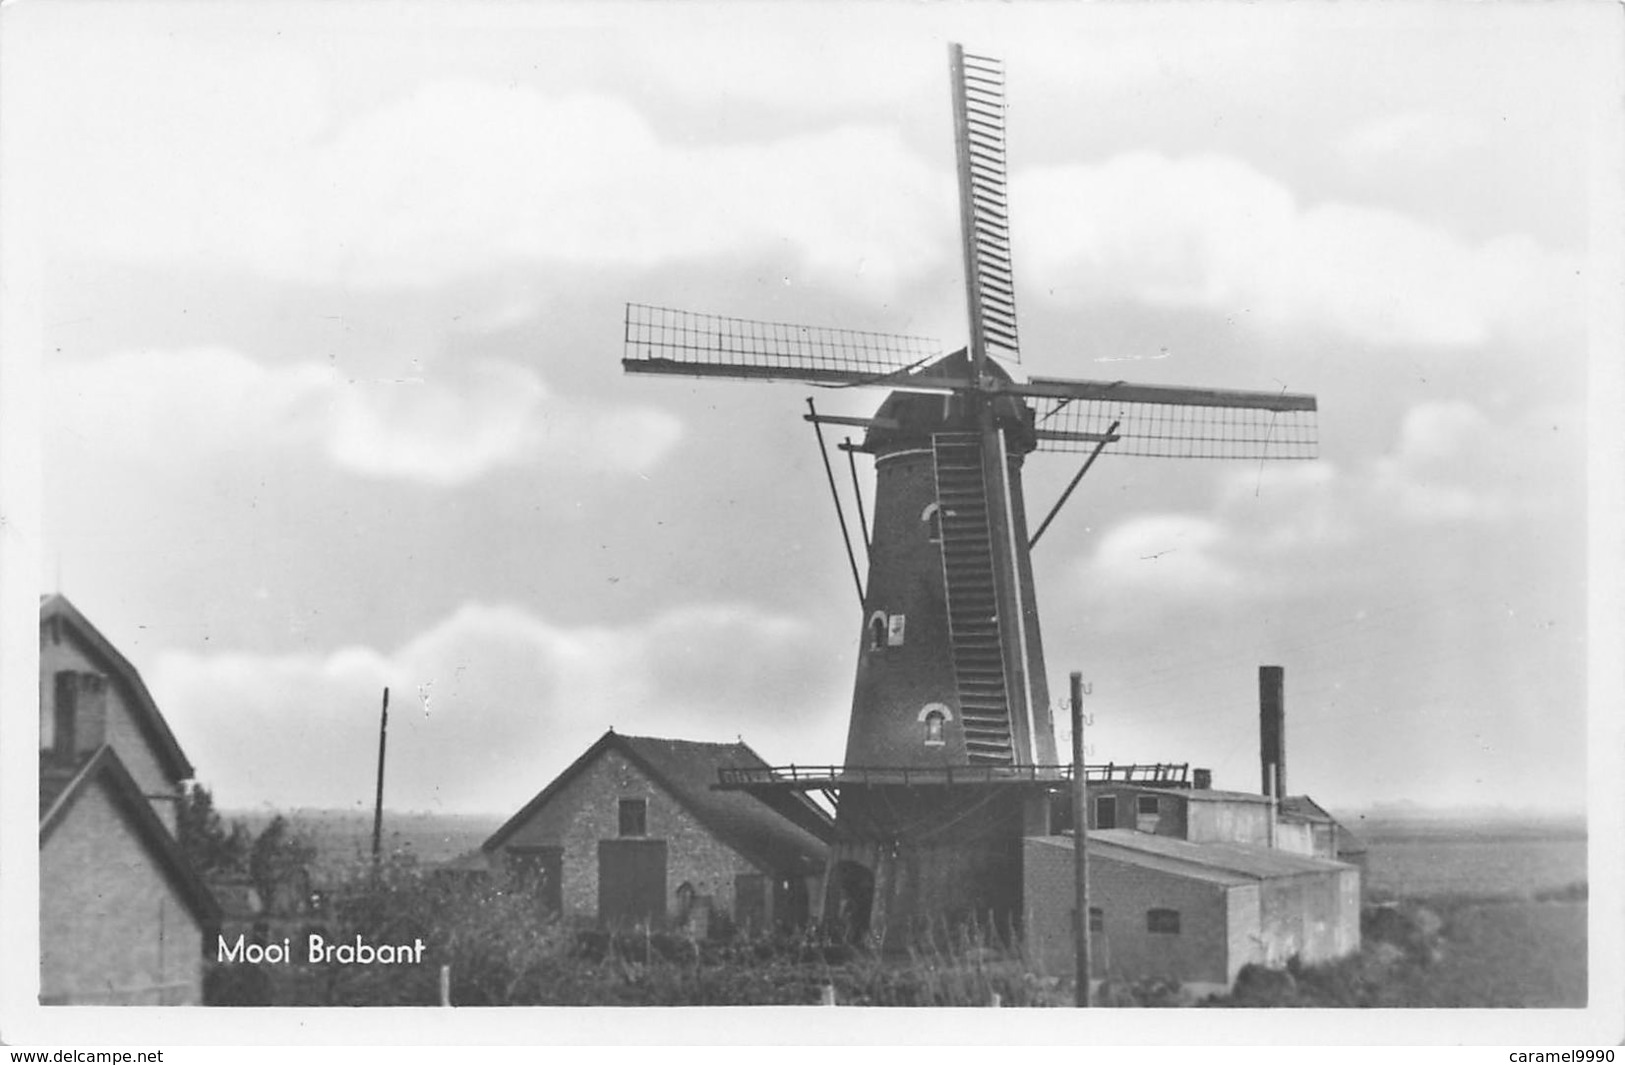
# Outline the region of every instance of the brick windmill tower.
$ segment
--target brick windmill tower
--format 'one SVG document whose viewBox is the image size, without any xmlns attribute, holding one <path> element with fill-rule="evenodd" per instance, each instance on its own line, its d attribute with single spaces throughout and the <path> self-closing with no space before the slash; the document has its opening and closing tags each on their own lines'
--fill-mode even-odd
<svg viewBox="0 0 1625 1065">
<path fill-rule="evenodd" d="M 873 530 L 860 523 L 868 556 L 867 582 L 850 554 L 862 608 L 861 641 L 843 766 L 726 771 L 718 786 L 751 791 L 773 804 L 793 790 L 819 791 L 836 807 L 836 837 L 825 894 L 825 921 L 875 941 L 901 942 L 928 926 L 969 922 L 1003 931 L 1020 918 L 1022 836 L 1048 832 L 1049 795 L 1069 778 L 1070 767 L 1058 764 L 1030 550 L 1088 468 L 1108 445 L 1114 455 L 1178 458 L 1309 459 L 1316 452 L 1315 398 L 1305 395 L 1014 376 L 1020 360 L 1007 210 L 1002 65 L 951 45 L 950 57 L 969 330 L 968 346 L 946 355 L 922 338 L 756 322 L 631 304 L 627 307 L 624 368 L 631 372 L 891 389 L 870 419 L 806 415 L 815 424 L 857 425 L 865 438 L 847 449 L 873 458 Z M 1036 451 L 1088 453 L 1084 464 L 1035 534 L 1028 529 L 1022 465 Z M 1161 767 L 1133 767 L 1160 784 L 1182 784 Z"/>
</svg>

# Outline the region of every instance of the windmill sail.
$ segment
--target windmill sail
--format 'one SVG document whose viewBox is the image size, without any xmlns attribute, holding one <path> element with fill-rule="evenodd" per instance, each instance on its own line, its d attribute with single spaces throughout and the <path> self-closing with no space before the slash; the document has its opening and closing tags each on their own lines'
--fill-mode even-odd
<svg viewBox="0 0 1625 1065">
<path fill-rule="evenodd" d="M 1221 390 L 1038 378 L 1013 390 L 1034 401 L 1036 434 L 1040 451 L 1089 451 L 1112 424 L 1116 423 L 1109 452 L 1117 456 L 1266 460 L 1308 460 L 1318 457 L 1317 401 L 1314 396 L 1294 393 Z"/>
<path fill-rule="evenodd" d="M 807 326 L 704 314 L 628 302 L 625 313 L 623 367 L 627 372 L 798 381 L 836 385 L 890 385 L 938 357 L 942 348 L 937 340 L 915 336 Z M 932 380 L 909 377 L 905 382 L 912 387 L 932 387 Z M 936 382 L 936 387 L 961 387 L 965 381 Z"/>
<path fill-rule="evenodd" d="M 1017 330 L 1008 207 L 1002 63 L 995 59 L 967 54 L 956 44 L 950 46 L 962 236 L 973 356 L 979 371 L 982 359 L 991 354 L 1020 362 Z"/>
</svg>

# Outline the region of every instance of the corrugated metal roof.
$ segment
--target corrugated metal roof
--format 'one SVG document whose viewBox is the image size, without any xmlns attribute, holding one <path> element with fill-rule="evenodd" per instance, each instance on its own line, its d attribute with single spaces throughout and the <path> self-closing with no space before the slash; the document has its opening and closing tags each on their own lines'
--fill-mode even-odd
<svg viewBox="0 0 1625 1065">
<path fill-rule="evenodd" d="M 1228 887 L 1253 883 L 1257 879 L 1220 868 L 1189 862 L 1134 848 L 1116 845 L 1114 840 L 1103 838 L 1100 831 L 1115 832 L 1119 830 L 1102 830 L 1089 832 L 1089 856 L 1091 861 L 1098 859 L 1115 861 L 1188 879 L 1199 880 Z M 1073 838 L 1069 836 L 1057 837 L 1029 837 L 1032 842 L 1053 845 L 1070 852 L 1073 848 Z"/>
<path fill-rule="evenodd" d="M 1092 845 L 1097 839 L 1106 844 L 1212 869 L 1220 869 L 1255 879 L 1268 879 L 1343 871 L 1347 864 L 1250 844 L 1209 842 L 1198 843 L 1126 829 L 1090 831 L 1089 838 Z"/>
</svg>

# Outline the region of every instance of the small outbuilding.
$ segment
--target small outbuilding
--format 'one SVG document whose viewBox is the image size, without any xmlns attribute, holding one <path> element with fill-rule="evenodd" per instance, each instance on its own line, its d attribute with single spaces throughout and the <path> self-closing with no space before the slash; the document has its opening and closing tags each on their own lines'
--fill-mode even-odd
<svg viewBox="0 0 1625 1065">
<path fill-rule="evenodd" d="M 1282 849 L 1329 858 L 1355 865 L 1364 870 L 1366 861 L 1366 844 L 1308 795 L 1285 796 L 1280 802 L 1278 822 L 1279 832 L 1278 846 Z"/>
<path fill-rule="evenodd" d="M 767 768 L 767 764 L 744 743 L 712 743 L 622 735 L 610 730 L 502 826 L 481 847 L 495 869 L 534 894 L 540 907 L 569 919 L 612 927 L 681 927 L 698 934 L 714 933 L 727 925 L 748 930 L 802 926 L 819 911 L 831 821 L 827 813 L 800 793 L 788 793 L 773 806 L 749 793 L 717 790 L 720 770 Z"/>
<path fill-rule="evenodd" d="M 1358 950 L 1360 939 L 1360 876 L 1354 866 L 1244 842 L 1198 842 L 1131 829 L 1105 829 L 1088 833 L 1092 977 L 1127 980 L 1166 979 L 1199 994 L 1227 991 L 1244 964 L 1283 965 L 1294 956 L 1306 963 L 1328 962 Z M 1029 837 L 1025 842 L 1025 937 L 1036 961 L 1052 974 L 1070 973 L 1074 965 L 1074 838 L 1070 836 Z"/>
</svg>

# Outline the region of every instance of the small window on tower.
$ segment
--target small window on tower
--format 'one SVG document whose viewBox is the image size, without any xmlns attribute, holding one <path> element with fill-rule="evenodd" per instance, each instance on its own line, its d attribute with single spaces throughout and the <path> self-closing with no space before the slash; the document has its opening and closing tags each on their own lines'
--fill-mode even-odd
<svg viewBox="0 0 1625 1065">
<path fill-rule="evenodd" d="M 936 503 L 931 503 L 922 511 L 921 520 L 927 524 L 928 541 L 941 544 L 942 538 L 941 507 Z"/>
<path fill-rule="evenodd" d="M 871 617 L 868 627 L 868 644 L 870 650 L 877 650 L 885 647 L 887 642 L 888 622 L 887 615 L 883 612 L 877 611 Z"/>
<path fill-rule="evenodd" d="M 896 613 L 888 618 L 886 642 L 887 646 L 894 647 L 903 646 L 905 641 L 906 615 Z"/>
<path fill-rule="evenodd" d="M 944 725 L 951 715 L 945 706 L 939 703 L 932 703 L 923 708 L 919 716 L 924 732 L 924 743 L 929 746 L 939 746 L 945 744 Z"/>
<path fill-rule="evenodd" d="M 619 804 L 619 837 L 642 837 L 647 835 L 647 799 L 622 799 Z"/>
</svg>

